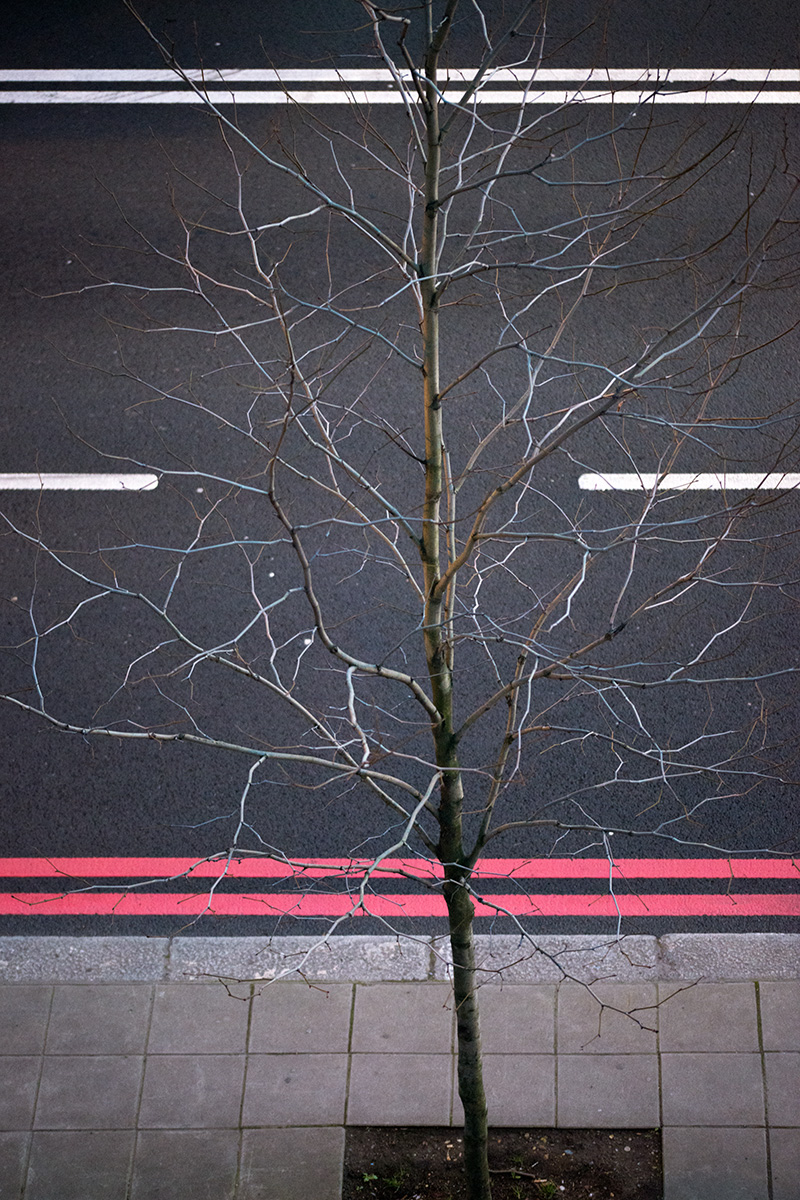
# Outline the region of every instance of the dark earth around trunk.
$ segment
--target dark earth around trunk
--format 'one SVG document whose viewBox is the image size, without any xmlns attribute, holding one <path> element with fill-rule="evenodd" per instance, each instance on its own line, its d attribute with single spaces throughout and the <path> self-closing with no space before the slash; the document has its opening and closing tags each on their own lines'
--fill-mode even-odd
<svg viewBox="0 0 800 1200">
<path fill-rule="evenodd" d="M 489 1150 L 493 1200 L 663 1200 L 660 1130 L 601 1130 L 533 1128 L 529 1129 L 490 1129 Z M 463 1178 L 463 1145 L 458 1128 L 349 1128 L 347 1132 L 342 1200 L 461 1200 L 466 1194 Z"/>
</svg>

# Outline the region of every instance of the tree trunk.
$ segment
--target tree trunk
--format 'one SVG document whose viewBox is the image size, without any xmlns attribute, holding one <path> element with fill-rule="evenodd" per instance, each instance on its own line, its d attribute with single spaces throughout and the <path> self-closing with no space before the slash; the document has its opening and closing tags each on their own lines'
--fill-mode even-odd
<svg viewBox="0 0 800 1200">
<path fill-rule="evenodd" d="M 482 1059 L 478 1004 L 476 992 L 473 919 L 474 907 L 467 891 L 459 883 L 447 882 L 445 886 L 453 964 L 453 974 L 457 1027 L 458 1089 L 464 1112 L 464 1158 L 468 1200 L 492 1200 L 488 1163 L 488 1132 L 487 1107 L 483 1083 Z"/>
</svg>

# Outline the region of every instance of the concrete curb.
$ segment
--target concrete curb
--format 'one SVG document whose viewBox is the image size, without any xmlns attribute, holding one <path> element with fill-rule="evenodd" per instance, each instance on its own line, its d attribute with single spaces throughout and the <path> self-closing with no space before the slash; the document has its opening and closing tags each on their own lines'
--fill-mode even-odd
<svg viewBox="0 0 800 1200">
<path fill-rule="evenodd" d="M 304 978 L 330 982 L 402 982 L 446 980 L 449 974 L 449 949 L 446 939 L 434 936 L 400 940 L 377 937 L 335 937 L 327 941 L 311 937 L 258 938 L 36 937 L 0 937 L 0 983 L 190 982 L 215 978 L 268 981 L 280 978 Z M 800 977 L 800 934 L 669 934 L 662 937 L 633 936 L 626 938 L 549 935 L 525 941 L 515 936 L 477 936 L 477 957 L 486 984 L 556 982 L 566 977 L 583 981 L 612 980 L 623 982 L 705 979 L 709 981 L 790 980 Z"/>
</svg>

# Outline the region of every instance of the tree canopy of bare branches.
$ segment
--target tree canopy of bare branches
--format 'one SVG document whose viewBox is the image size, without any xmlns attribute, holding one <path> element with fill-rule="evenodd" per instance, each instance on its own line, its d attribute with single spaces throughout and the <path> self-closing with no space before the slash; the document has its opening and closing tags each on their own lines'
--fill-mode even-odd
<svg viewBox="0 0 800 1200">
<path fill-rule="evenodd" d="M 172 163 L 172 240 L 129 221 L 125 266 L 110 274 L 108 247 L 87 247 L 84 297 L 103 297 L 122 377 L 147 423 L 142 446 L 93 444 L 114 464 L 154 472 L 175 513 L 172 537 L 127 536 L 81 547 L 55 545 L 37 520 L 6 514 L 6 528 L 29 549 L 43 580 L 18 611 L 7 702 L 75 735 L 229 752 L 234 811 L 207 831 L 223 864 L 247 855 L 273 856 L 304 878 L 306 856 L 277 836 L 276 811 L 312 826 L 321 808 L 357 816 L 356 871 L 341 872 L 351 901 L 335 929 L 370 907 L 375 881 L 390 870 L 442 895 L 449 923 L 471 1197 L 489 1197 L 473 934 L 476 909 L 530 937 L 537 915 L 505 911 L 482 894 L 474 872 L 484 856 L 597 853 L 612 863 L 621 838 L 635 855 L 682 845 L 704 854 L 790 850 L 748 838 L 749 813 L 792 783 L 791 710 L 781 706 L 796 667 L 781 635 L 796 603 L 787 473 L 796 465 L 794 397 L 769 381 L 778 340 L 790 330 L 780 307 L 795 282 L 796 181 L 779 136 L 765 154 L 745 115 L 734 120 L 676 119 L 645 81 L 638 105 L 539 97 L 548 37 L 533 3 L 496 28 L 478 6 L 430 0 L 407 13 L 363 2 L 374 49 L 373 82 L 349 82 L 347 110 L 318 110 L 291 97 L 270 116 L 235 109 L 215 71 L 181 75 L 220 140 L 205 164 Z M 90 664 L 77 695 L 52 682 L 47 669 L 66 643 Z M 482 59 L 470 65 L 449 61 L 453 22 L 470 22 Z M 125 639 L 97 644 L 98 613 L 115 610 Z M 736 483 L 743 470 L 775 478 L 773 487 Z M 392 106 L 370 99 L 376 87 L 392 88 Z M 627 491 L 611 489 L 611 475 L 628 474 Z"/>
</svg>

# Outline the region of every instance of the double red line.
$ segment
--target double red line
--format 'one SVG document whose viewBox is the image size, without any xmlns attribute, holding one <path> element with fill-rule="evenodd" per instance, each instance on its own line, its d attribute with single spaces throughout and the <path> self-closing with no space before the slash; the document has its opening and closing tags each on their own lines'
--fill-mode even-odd
<svg viewBox="0 0 800 1200">
<path fill-rule="evenodd" d="M 10 880 L 52 879 L 58 891 L 0 891 L 0 915 L 113 916 L 143 917 L 184 915 L 338 917 L 352 912 L 388 918 L 433 918 L 447 915 L 440 891 L 401 892 L 380 890 L 382 880 L 402 879 L 435 885 L 443 876 L 442 866 L 417 859 L 385 859 L 379 865 L 362 895 L 360 887 L 374 860 L 337 858 L 282 862 L 262 857 L 237 860 L 151 857 L 109 858 L 0 858 L 0 876 Z M 644 917 L 800 917 L 800 893 L 790 885 L 800 880 L 800 865 L 792 859 L 648 859 L 552 858 L 544 859 L 485 859 L 473 875 L 482 899 L 476 902 L 477 916 L 613 917 L 618 915 Z M 599 884 L 594 891 L 533 890 L 538 880 L 559 883 L 591 879 Z M 638 881 L 683 881 L 683 890 L 662 891 L 640 890 Z M 249 891 L 229 891 L 227 882 L 245 879 L 262 880 L 269 886 Z M 168 881 L 174 885 L 183 879 L 205 884 L 192 892 L 162 890 Z M 685 890 L 686 880 L 716 881 L 718 885 L 700 893 Z M 758 881 L 777 881 L 782 890 L 757 891 Z M 99 885 L 96 880 L 125 880 L 125 884 Z M 285 879 L 291 891 L 270 890 Z M 322 890 L 323 879 L 337 890 Z"/>
</svg>

